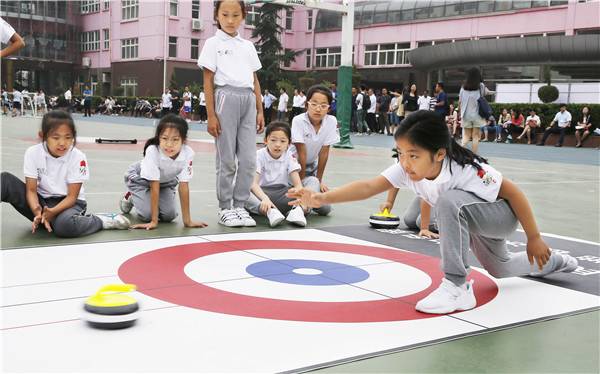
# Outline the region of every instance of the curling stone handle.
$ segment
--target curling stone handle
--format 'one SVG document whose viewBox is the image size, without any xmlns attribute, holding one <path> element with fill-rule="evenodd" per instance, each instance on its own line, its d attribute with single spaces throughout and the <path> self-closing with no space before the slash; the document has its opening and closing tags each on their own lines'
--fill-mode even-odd
<svg viewBox="0 0 600 374">
<path fill-rule="evenodd" d="M 104 293 L 115 292 L 131 292 L 136 290 L 136 285 L 132 284 L 110 284 L 102 287 L 97 291 L 95 295 L 99 296 Z"/>
<path fill-rule="evenodd" d="M 390 214 L 389 210 L 387 209 L 389 208 L 385 208 L 382 213 L 384 216 L 389 216 Z"/>
</svg>

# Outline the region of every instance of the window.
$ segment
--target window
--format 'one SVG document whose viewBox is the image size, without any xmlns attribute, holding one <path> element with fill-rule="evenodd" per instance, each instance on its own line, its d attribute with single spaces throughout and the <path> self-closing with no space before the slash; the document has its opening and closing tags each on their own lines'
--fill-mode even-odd
<svg viewBox="0 0 600 374">
<path fill-rule="evenodd" d="M 364 65 L 404 65 L 409 64 L 408 57 L 408 53 L 410 50 L 410 43 L 392 43 L 388 44 L 366 45 L 365 52 Z"/>
<path fill-rule="evenodd" d="M 200 17 L 200 0 L 192 0 L 192 18 L 195 19 L 199 19 Z"/>
<path fill-rule="evenodd" d="M 122 39 L 121 42 L 121 58 L 124 59 L 130 59 L 137 58 L 138 56 L 138 38 L 130 38 L 128 39 Z"/>
<path fill-rule="evenodd" d="M 172 16 L 178 16 L 178 0 L 169 0 L 169 15 Z"/>
<path fill-rule="evenodd" d="M 83 52 L 91 51 L 95 51 L 100 49 L 100 34 L 99 30 L 84 32 L 80 34 L 80 43 L 81 41 L 80 50 Z"/>
<path fill-rule="evenodd" d="M 100 11 L 100 0 L 81 0 L 80 5 L 80 13 L 83 14 L 98 12 Z"/>
<path fill-rule="evenodd" d="M 177 57 L 177 37 L 169 37 L 169 49 L 168 56 L 171 57 Z"/>
<path fill-rule="evenodd" d="M 315 55 L 316 59 L 315 63 L 315 67 L 335 67 L 340 66 L 341 62 L 341 47 L 331 47 L 327 48 L 317 48 Z"/>
<path fill-rule="evenodd" d="M 191 41 L 191 47 L 190 58 L 196 60 L 198 59 L 199 55 L 199 39 L 196 39 L 192 38 Z"/>
<path fill-rule="evenodd" d="M 287 9 L 286 8 L 285 26 L 285 30 L 292 30 L 292 24 L 293 14 L 293 10 Z"/>
<path fill-rule="evenodd" d="M 103 10 L 109 10 L 110 6 L 110 0 L 104 0 L 103 3 Z"/>
<path fill-rule="evenodd" d="M 513 1 L 513 9 L 523 9 L 530 8 L 531 6 L 531 1 Z"/>
<path fill-rule="evenodd" d="M 109 29 L 103 29 L 103 34 L 104 44 L 103 49 L 107 50 L 108 49 L 110 48 L 110 42 Z"/>
<path fill-rule="evenodd" d="M 138 84 L 137 82 L 137 78 L 133 77 L 122 77 L 120 81 L 120 85 L 123 89 L 123 95 L 126 96 L 137 96 L 137 88 Z"/>
<path fill-rule="evenodd" d="M 307 13 L 307 28 L 309 31 L 313 29 L 313 10 L 308 10 Z"/>
<path fill-rule="evenodd" d="M 138 0 L 122 0 L 122 19 L 125 20 L 136 19 L 138 18 L 138 14 L 139 8 Z"/>
<path fill-rule="evenodd" d="M 388 2 L 384 2 L 384 3 L 377 4 L 374 13 L 373 23 L 375 24 L 380 23 L 386 23 L 388 20 L 388 6 L 389 6 Z"/>
<path fill-rule="evenodd" d="M 260 8 L 256 6 L 250 6 L 247 10 L 247 12 L 245 20 L 246 25 L 254 26 L 257 22 L 260 16 Z"/>
<path fill-rule="evenodd" d="M 310 68 L 311 66 L 312 60 L 312 56 L 311 49 L 307 49 L 306 52 L 306 68 Z"/>
</svg>

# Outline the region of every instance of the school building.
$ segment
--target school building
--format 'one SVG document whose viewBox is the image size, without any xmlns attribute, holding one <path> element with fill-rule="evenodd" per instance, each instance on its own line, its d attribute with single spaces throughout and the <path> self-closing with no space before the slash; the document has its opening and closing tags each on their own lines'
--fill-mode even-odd
<svg viewBox="0 0 600 374">
<path fill-rule="evenodd" d="M 355 2 L 354 64 L 366 84 L 373 87 L 399 88 L 403 84 L 414 81 L 421 90 L 438 81 L 444 81 L 449 91 L 457 91 L 467 67 L 475 65 L 481 68 L 488 87 L 494 88 L 496 83 L 544 82 L 544 66 L 549 66 L 553 82 L 600 82 L 600 0 L 484 1 L 423 0 L 419 1 L 359 1 Z M 7 85 L 16 83 L 31 90 L 40 87 L 51 93 L 71 78 L 76 91 L 88 83 L 97 95 L 159 95 L 164 84 L 202 83 L 202 75 L 195 62 L 205 40 L 216 33 L 212 2 L 196 0 L 137 1 L 130 0 L 32 1 L 1 2 L 0 13 L 25 39 L 27 46 L 18 56 L 2 62 L 2 83 Z M 301 51 L 296 61 L 283 69 L 298 72 L 318 72 L 321 79 L 335 80 L 341 57 L 341 14 L 295 7 L 281 12 L 282 44 L 287 49 Z M 242 36 L 249 39 L 259 16 L 260 3 L 249 6 L 245 24 L 241 29 Z"/>
</svg>

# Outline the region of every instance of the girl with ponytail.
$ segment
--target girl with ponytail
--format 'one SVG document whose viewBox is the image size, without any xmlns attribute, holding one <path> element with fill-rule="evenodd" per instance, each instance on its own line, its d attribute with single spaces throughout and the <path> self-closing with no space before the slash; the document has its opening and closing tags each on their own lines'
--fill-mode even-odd
<svg viewBox="0 0 600 374">
<path fill-rule="evenodd" d="M 324 193 L 317 193 L 305 188 L 289 190 L 288 196 L 296 199 L 289 204 L 301 204 L 306 207 L 316 208 L 324 204 L 363 200 L 394 188 L 407 187 L 415 193 L 420 201 L 420 236 L 436 237 L 428 228 L 432 208 L 439 231 L 442 266 L 445 276 L 439 288 L 417 303 L 416 310 L 426 313 L 443 314 L 475 308 L 476 301 L 473 291 L 473 280 L 467 281 L 469 267 L 467 254 L 470 248 L 481 264 L 492 276 L 499 278 L 528 275 L 541 277 L 558 272 L 573 272 L 577 267 L 577 260 L 570 256 L 552 252 L 542 239 L 527 198 L 517 186 L 488 164 L 487 160 L 456 143 L 452 138 L 442 118 L 432 112 L 421 110 L 407 117 L 394 134 L 400 162 L 389 167 L 374 179 L 357 181 Z M 508 252 L 505 240 L 517 229 L 519 222 L 528 238 L 527 251 L 515 253 Z"/>
<path fill-rule="evenodd" d="M 144 146 L 143 152 L 144 158 L 130 166 L 125 175 L 125 182 L 128 190 L 121 199 L 120 204 L 121 211 L 125 214 L 130 213 L 134 207 L 137 217 L 146 223 L 134 225 L 130 228 L 151 230 L 157 227 L 159 221 L 170 222 L 174 220 L 178 214 L 175 203 L 175 187 L 178 187 L 183 221 L 185 227 L 206 227 L 205 223 L 192 221 L 190 215 L 189 182 L 193 174 L 192 162 L 194 155 L 194 151 L 185 142 L 187 138 L 188 126 L 185 120 L 175 114 L 167 114 L 160 121 L 156 129 L 154 137 L 148 139 Z"/>
</svg>

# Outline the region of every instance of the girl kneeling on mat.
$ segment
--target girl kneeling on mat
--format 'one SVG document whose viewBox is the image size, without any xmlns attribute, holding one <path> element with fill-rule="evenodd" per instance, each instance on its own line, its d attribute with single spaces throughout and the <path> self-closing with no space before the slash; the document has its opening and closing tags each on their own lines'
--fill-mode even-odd
<svg viewBox="0 0 600 374">
<path fill-rule="evenodd" d="M 54 110 L 44 115 L 39 136 L 43 142 L 27 148 L 24 158 L 24 169 L 25 183 L 11 173 L 1 172 L 1 201 L 9 203 L 21 214 L 32 221 L 32 233 L 34 233 L 40 224 L 49 232 L 54 232 L 57 236 L 73 238 L 91 234 L 103 229 L 128 229 L 130 220 L 119 214 L 85 214 L 87 205 L 84 192 L 83 183 L 89 179 L 89 168 L 85 154 L 75 147 L 76 139 L 76 128 L 71 115 L 63 111 Z"/>
<path fill-rule="evenodd" d="M 404 120 L 395 134 L 400 162 L 388 168 L 376 178 L 354 182 L 326 193 L 316 193 L 306 188 L 290 190 L 287 196 L 297 198 L 291 204 L 301 204 L 311 207 L 340 202 L 362 200 L 396 187 L 406 186 L 427 202 L 424 210 L 434 209 L 440 234 L 441 262 L 445 277 L 438 289 L 417 303 L 416 310 L 427 313 L 443 314 L 475 308 L 476 304 L 473 288 L 473 281 L 466 282 L 469 266 L 466 262 L 469 246 L 482 266 L 495 278 L 529 275 L 542 277 L 555 272 L 571 272 L 577 269 L 577 260 L 570 256 L 552 252 L 540 236 L 532 210 L 526 197 L 516 185 L 487 164 L 487 160 L 460 146 L 451 137 L 442 119 L 430 111 L 418 111 Z M 526 252 L 510 253 L 507 248 L 506 240 L 516 229 L 520 222 L 528 239 Z M 423 221 L 427 219 L 429 212 L 421 212 Z M 534 259 L 537 263 L 538 270 L 534 266 Z"/>
<path fill-rule="evenodd" d="M 130 166 L 125 175 L 125 182 L 128 190 L 120 201 L 120 208 L 123 213 L 129 213 L 134 207 L 138 217 L 148 223 L 132 225 L 131 228 L 138 228 L 150 230 L 157 227 L 159 220 L 163 222 L 172 222 L 178 214 L 175 204 L 175 187 L 178 186 L 182 214 L 185 227 L 207 227 L 206 223 L 192 221 L 190 214 L 189 183 L 193 174 L 192 164 L 194 152 L 185 142 L 187 138 L 188 126 L 186 121 L 180 117 L 173 114 L 167 114 L 160 121 L 156 129 L 155 136 L 147 141 L 144 147 L 144 158 Z"/>
<path fill-rule="evenodd" d="M 289 222 L 302 227 L 306 226 L 305 211 L 301 206 L 290 207 L 287 202 L 293 200 L 285 196 L 290 186 L 301 188 L 302 184 L 299 174 L 301 168 L 289 149 L 291 134 L 290 126 L 286 122 L 274 121 L 269 124 L 266 129 L 265 141 L 266 147 L 256 152 L 256 173 L 251 190 L 252 194 L 245 207 L 250 212 L 254 214 L 261 214 L 267 216 L 271 227 L 277 226 L 285 219 Z M 287 219 L 283 214 L 287 213 Z"/>
</svg>

